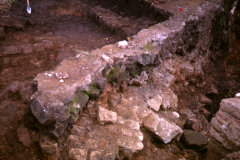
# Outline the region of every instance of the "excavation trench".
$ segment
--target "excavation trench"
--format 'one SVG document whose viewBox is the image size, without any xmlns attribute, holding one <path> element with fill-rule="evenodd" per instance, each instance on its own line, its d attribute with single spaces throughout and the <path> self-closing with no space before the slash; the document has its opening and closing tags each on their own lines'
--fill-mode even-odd
<svg viewBox="0 0 240 160">
<path fill-rule="evenodd" d="M 206 159 L 208 146 L 204 143 L 200 145 L 189 145 L 183 136 L 175 138 L 172 134 L 188 133 L 185 129 L 197 131 L 206 137 L 211 138 L 209 133 L 211 126 L 210 122 L 220 108 L 220 101 L 224 98 L 234 97 L 239 90 L 239 39 L 237 33 L 239 26 L 238 22 L 239 4 L 234 15 L 233 26 L 231 34 L 237 37 L 228 48 L 228 39 L 221 18 L 226 13 L 221 10 L 220 3 L 186 1 L 185 3 L 174 1 L 154 1 L 154 4 L 143 1 L 77 1 L 73 0 L 68 2 L 48 1 L 31 1 L 32 15 L 27 14 L 24 1 L 17 1 L 8 12 L 3 12 L 0 24 L 3 28 L 4 34 L 0 42 L 0 65 L 1 77 L 0 82 L 1 122 L 0 159 L 92 159 L 96 158 L 109 159 L 172 159 Z M 147 119 L 150 115 L 164 119 L 167 124 L 173 127 L 174 133 L 170 133 L 172 137 L 162 138 L 158 132 L 153 133 L 154 127 L 149 126 Z M 102 121 L 105 125 L 100 125 L 101 121 L 99 116 L 101 109 L 111 111 L 104 114 L 117 113 L 117 119 Z M 129 41 L 127 49 L 119 48 L 116 42 L 125 39 Z M 179 14 L 175 9 L 181 5 L 185 12 Z M 233 0 L 228 6 L 232 9 Z"/>
</svg>

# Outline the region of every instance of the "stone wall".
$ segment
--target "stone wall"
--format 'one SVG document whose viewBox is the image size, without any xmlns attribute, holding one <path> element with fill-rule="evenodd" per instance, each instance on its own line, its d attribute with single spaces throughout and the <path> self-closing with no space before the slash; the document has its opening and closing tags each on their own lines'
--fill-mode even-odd
<svg viewBox="0 0 240 160">
<path fill-rule="evenodd" d="M 113 79 L 117 80 L 118 85 L 124 90 L 130 84 L 141 85 L 145 83 L 147 79 L 161 94 L 162 101 L 161 106 L 162 111 L 171 109 L 176 110 L 178 101 L 176 96 L 171 89 L 171 86 L 177 81 L 188 86 L 188 77 L 193 76 L 203 77 L 204 73 L 202 67 L 209 61 L 208 58 L 210 54 L 209 48 L 212 41 L 212 31 L 213 21 L 215 14 L 221 12 L 219 3 L 201 3 L 190 3 L 189 7 L 196 7 L 194 11 L 187 10 L 180 17 L 174 16 L 168 20 L 141 31 L 133 37 L 132 41 L 129 41 L 127 48 L 119 48 L 117 44 L 109 45 L 86 54 L 77 55 L 76 57 L 65 59 L 53 70 L 38 74 L 34 80 L 34 86 L 38 89 L 31 98 L 32 103 L 30 107 L 34 115 L 42 126 L 39 134 L 44 143 L 40 143 L 44 152 L 48 152 L 49 148 L 53 150 L 52 154 L 58 153 L 58 140 L 64 133 L 66 128 L 71 121 L 75 114 L 86 105 L 89 97 L 96 97 L 103 96 L 106 88 L 106 82 L 110 82 L 114 84 Z M 177 127 L 177 133 L 173 132 L 174 136 L 169 139 L 161 138 L 166 144 L 175 136 L 183 132 Z M 164 120 L 156 118 L 156 128 Z M 78 155 L 85 154 L 86 150 L 78 150 Z M 75 157 L 75 150 L 71 150 L 71 154 Z M 145 126 L 151 127 L 146 122 Z M 152 109 L 157 109 L 153 105 Z M 169 126 L 175 126 L 171 123 Z M 155 132 L 157 129 L 151 129 Z"/>
<path fill-rule="evenodd" d="M 212 120 L 211 122 L 213 127 L 211 128 L 210 132 L 211 140 L 209 144 L 208 157 L 208 159 L 220 159 L 225 157 L 228 153 L 235 152 L 240 150 L 240 127 L 239 129 L 240 123 L 240 99 L 236 98 L 230 98 L 228 99 L 223 99 L 220 105 L 220 109 Z"/>
</svg>

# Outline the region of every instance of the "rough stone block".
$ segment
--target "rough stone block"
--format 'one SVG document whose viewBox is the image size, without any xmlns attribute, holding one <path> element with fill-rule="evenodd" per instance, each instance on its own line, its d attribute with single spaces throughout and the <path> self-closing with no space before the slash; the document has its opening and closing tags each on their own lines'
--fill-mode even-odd
<svg viewBox="0 0 240 160">
<path fill-rule="evenodd" d="M 140 130 L 140 125 L 138 121 L 130 120 L 125 120 L 125 123 L 127 127 L 132 129 L 133 130 Z"/>
<path fill-rule="evenodd" d="M 154 96 L 152 99 L 148 99 L 147 102 L 150 108 L 155 109 L 153 110 L 158 111 L 159 110 L 162 103 L 162 97 L 159 95 Z"/>
<path fill-rule="evenodd" d="M 125 136 L 132 137 L 132 130 L 131 129 L 123 128 L 125 127 L 121 128 L 121 134 Z"/>
<path fill-rule="evenodd" d="M 49 40 L 43 40 L 42 42 L 44 46 L 45 49 L 49 49 L 53 47 L 53 42 Z"/>
<path fill-rule="evenodd" d="M 205 147 L 208 143 L 208 141 L 206 137 L 202 134 L 198 132 L 190 130 L 184 130 L 183 135 L 182 133 L 181 141 L 188 147 L 198 149 Z"/>
<path fill-rule="evenodd" d="M 6 46 L 8 47 L 1 48 L 2 52 L 0 52 L 0 58 L 2 56 L 14 54 L 20 54 L 22 51 L 21 47 L 17 46 Z"/>
<path fill-rule="evenodd" d="M 117 119 L 117 123 L 120 124 L 125 124 L 125 123 L 124 119 L 120 116 L 118 116 Z"/>
<path fill-rule="evenodd" d="M 168 89 L 164 91 L 163 94 L 162 108 L 165 110 L 169 108 L 173 108 L 176 109 L 178 105 L 178 99 L 177 97 L 172 90 Z"/>
<path fill-rule="evenodd" d="M 156 132 L 158 125 L 160 121 L 159 117 L 155 114 L 154 115 L 153 113 L 149 115 L 143 123 L 145 128 L 146 128 L 154 133 Z"/>
<path fill-rule="evenodd" d="M 87 139 L 86 142 L 86 148 L 88 148 L 92 150 L 95 150 L 99 148 L 98 145 L 98 141 L 94 139 Z"/>
<path fill-rule="evenodd" d="M 132 137 L 135 138 L 139 139 L 141 142 L 143 139 L 143 133 L 140 131 L 133 131 L 132 133 Z"/>
<path fill-rule="evenodd" d="M 19 136 L 19 141 L 23 143 L 25 146 L 29 147 L 31 144 L 31 140 L 30 135 L 28 129 L 29 128 L 27 128 L 22 125 L 21 125 L 17 128 L 18 138 Z"/>
<path fill-rule="evenodd" d="M 194 119 L 197 117 L 188 109 L 182 109 L 178 112 L 180 112 L 180 114 L 187 117 L 187 119 Z"/>
<path fill-rule="evenodd" d="M 182 62 L 181 64 L 180 62 L 179 68 L 181 73 L 185 76 L 187 76 L 193 74 L 194 70 L 194 67 L 188 62 Z"/>
<path fill-rule="evenodd" d="M 157 129 L 155 133 L 159 138 L 161 140 L 166 144 L 167 143 L 168 143 L 174 138 L 178 136 L 183 132 L 181 128 L 179 127 L 174 123 L 170 122 L 163 118 L 160 118 L 160 119 Z"/>
<path fill-rule="evenodd" d="M 103 125 L 107 123 L 116 123 L 117 121 L 117 113 L 115 112 L 110 111 L 100 106 L 98 108 L 98 113 L 97 118 L 99 123 Z"/>
<path fill-rule="evenodd" d="M 133 147 L 133 143 L 134 143 L 132 139 L 129 138 L 131 137 L 122 137 L 118 138 L 117 142 L 118 146 L 128 149 L 132 149 Z"/>
<path fill-rule="evenodd" d="M 85 127 L 74 125 L 73 124 L 73 129 L 71 131 L 72 134 L 80 136 L 84 136 L 86 131 Z"/>
<path fill-rule="evenodd" d="M 47 126 L 56 122 L 57 121 L 64 122 L 71 116 L 66 114 L 67 108 L 61 101 L 57 100 L 57 99 L 54 94 L 50 93 L 47 93 L 40 96 L 39 96 L 31 103 L 30 107 L 34 115 L 40 123 Z M 53 103 L 53 99 L 55 100 Z M 58 114 L 57 115 L 57 116 L 54 115 Z M 61 125 L 60 123 L 59 125 Z"/>
<path fill-rule="evenodd" d="M 32 53 L 33 51 L 33 45 L 31 44 L 27 44 L 23 45 L 20 45 L 21 48 L 24 54 Z"/>
</svg>

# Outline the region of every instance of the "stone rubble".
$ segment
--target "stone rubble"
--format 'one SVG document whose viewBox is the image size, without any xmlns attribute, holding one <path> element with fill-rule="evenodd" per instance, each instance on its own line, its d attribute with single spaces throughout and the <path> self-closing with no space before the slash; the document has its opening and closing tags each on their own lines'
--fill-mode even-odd
<svg viewBox="0 0 240 160">
<path fill-rule="evenodd" d="M 98 110 L 97 119 L 99 123 L 99 124 L 103 125 L 107 123 L 113 123 L 113 124 L 117 122 L 118 116 L 117 118 L 117 113 L 113 112 L 112 112 L 100 106 L 98 106 Z"/>
<path fill-rule="evenodd" d="M 156 134 L 159 138 L 161 140 L 165 143 L 169 143 L 172 139 L 176 137 L 180 137 L 183 132 L 182 129 L 175 124 L 171 122 L 169 122 L 164 118 L 152 113 L 152 114 L 149 115 L 143 123 L 145 128 L 146 128 Z"/>
</svg>

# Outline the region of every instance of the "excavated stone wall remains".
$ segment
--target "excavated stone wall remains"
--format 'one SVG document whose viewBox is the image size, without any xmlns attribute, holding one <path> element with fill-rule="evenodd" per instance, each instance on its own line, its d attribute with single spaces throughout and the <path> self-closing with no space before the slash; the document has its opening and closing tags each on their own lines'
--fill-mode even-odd
<svg viewBox="0 0 240 160">
<path fill-rule="evenodd" d="M 179 90 L 183 86 L 187 88 L 190 93 L 205 85 L 204 78 L 205 74 L 203 68 L 209 62 L 209 58 L 212 54 L 210 48 L 213 41 L 213 29 L 215 16 L 221 13 L 222 9 L 219 3 L 193 3 L 189 2 L 184 15 L 170 17 L 170 19 L 146 29 L 142 30 L 129 41 L 127 48 L 122 48 L 117 44 L 108 45 L 87 54 L 80 54 L 72 58 L 64 59 L 54 70 L 41 73 L 36 76 L 33 86 L 38 89 L 31 98 L 31 108 L 32 112 L 41 125 L 40 134 L 40 144 L 44 153 L 60 157 L 62 148 L 65 148 L 68 152 L 70 157 L 74 159 L 100 158 L 105 159 L 115 159 L 116 157 L 120 159 L 131 158 L 135 152 L 143 149 L 143 134 L 139 126 L 143 126 L 164 143 L 168 143 L 173 140 L 177 142 L 184 131 L 179 119 L 178 127 L 175 122 L 179 117 L 178 111 L 183 115 L 185 114 L 189 119 L 194 121 L 195 116 L 191 111 L 183 110 L 179 111 L 179 105 L 178 98 L 175 92 Z M 61 138 L 65 133 L 68 125 L 74 123 L 73 127 L 66 143 L 62 143 Z M 108 27 L 111 28 L 103 16 L 98 16 L 100 21 Z M 210 103 L 212 101 L 201 95 L 201 101 L 205 103 Z M 79 119 L 79 112 L 87 104 L 87 111 L 86 109 Z M 104 14 L 105 11 L 96 7 L 96 11 Z M 207 141 L 203 140 L 201 146 L 205 148 Z M 213 93 L 217 92 L 213 85 L 210 90 Z M 177 8 L 169 8 L 167 12 L 172 12 Z M 193 147 L 195 142 L 189 142 L 188 145 Z M 166 111 L 172 116 L 165 116 Z M 191 10 L 194 6 L 195 10 Z"/>
<path fill-rule="evenodd" d="M 34 133 L 34 141 L 38 141 L 43 157 L 50 159 L 66 159 L 89 160 L 100 159 L 104 160 L 127 159 L 159 159 L 160 155 L 162 159 L 198 159 L 199 155 L 195 152 L 204 152 L 208 149 L 208 159 L 234 158 L 238 156 L 239 146 L 239 97 L 222 100 L 220 108 L 213 102 L 222 90 L 217 83 L 212 82 L 212 76 L 216 73 L 208 73 L 210 64 L 217 60 L 221 51 L 225 52 L 229 45 L 224 43 L 234 40 L 234 44 L 230 48 L 238 53 L 239 36 L 238 29 L 240 25 L 239 20 L 239 1 L 199 1 L 185 0 L 180 3 L 176 1 L 153 1 L 139 1 L 136 5 L 146 6 L 146 13 L 150 14 L 149 18 L 143 17 L 124 17 L 124 13 L 114 12 L 115 6 L 108 8 L 82 1 L 71 1 L 68 6 L 78 6 L 70 13 L 75 16 L 80 16 L 94 20 L 98 25 L 123 38 L 129 40 L 113 44 L 107 45 L 99 49 L 88 51 L 81 51 L 71 46 L 75 40 L 63 35 L 55 35 L 54 26 L 51 32 L 35 38 L 25 38 L 26 44 L 18 43 L 13 46 L 1 47 L 0 57 L 4 57 L 3 65 L 10 63 L 5 57 L 22 54 L 26 56 L 36 53 L 45 53 L 55 48 L 62 48 L 56 60 L 60 63 L 52 70 L 39 73 L 34 79 L 32 85 L 25 88 L 25 83 L 16 81 L 1 93 L 0 98 L 4 99 L 9 92 L 15 94 L 19 92 L 24 102 L 31 101 L 30 109 L 37 122 L 35 123 L 38 133 Z M 31 146 L 31 141 L 28 129 L 23 124 L 17 128 L 19 140 L 25 146 Z M 11 18 L 3 18 L 5 27 L 0 29 L 0 38 L 5 37 L 6 23 L 10 28 L 12 24 Z M 34 24 L 34 21 L 28 21 L 24 18 L 19 20 L 15 27 L 22 29 L 28 24 Z M 65 51 L 70 51 L 74 57 L 65 58 L 61 57 Z M 36 60 L 30 62 L 38 67 L 43 63 Z M 13 105 L 3 102 L 1 108 Z M 2 75 L 7 76 L 8 69 L 4 69 Z M 211 122 L 212 126 L 207 122 L 214 116 Z M 231 15 L 221 19 L 223 15 L 227 15 Z M 238 71 L 235 67 L 233 73 Z M 16 65 L 21 60 L 16 60 Z M 60 7 L 60 10 L 68 11 Z"/>
</svg>

